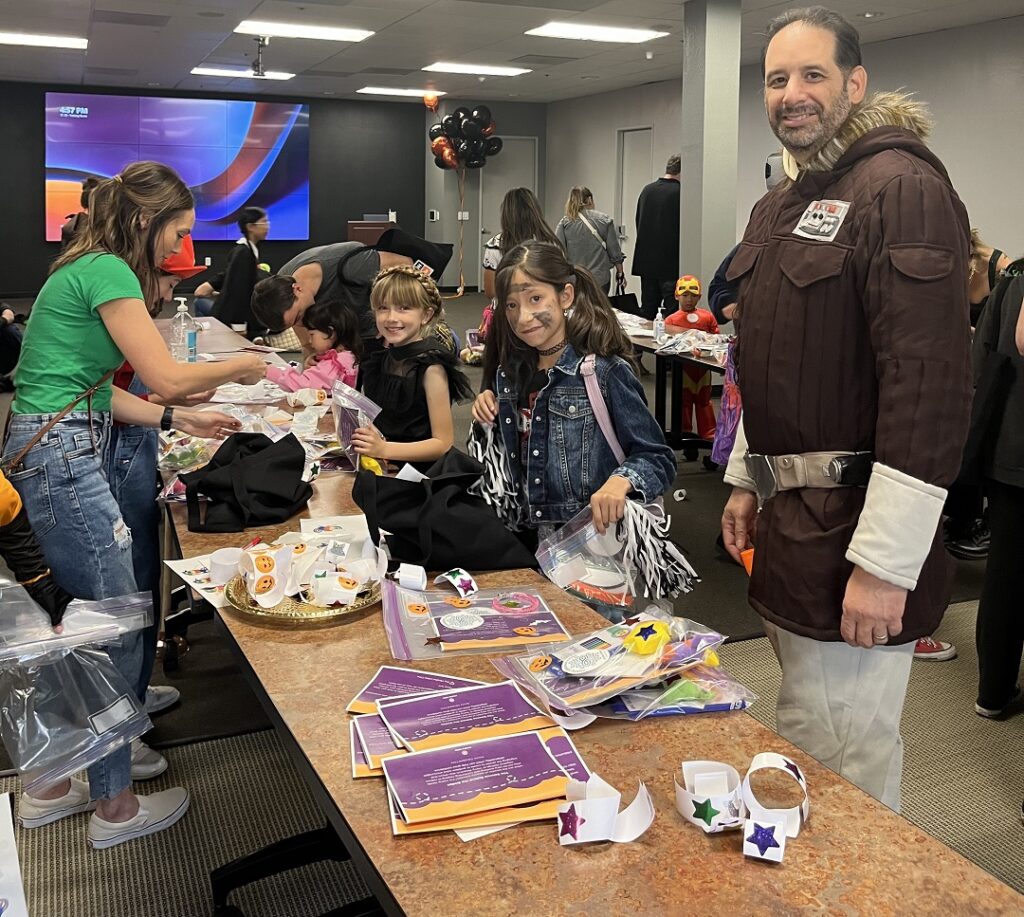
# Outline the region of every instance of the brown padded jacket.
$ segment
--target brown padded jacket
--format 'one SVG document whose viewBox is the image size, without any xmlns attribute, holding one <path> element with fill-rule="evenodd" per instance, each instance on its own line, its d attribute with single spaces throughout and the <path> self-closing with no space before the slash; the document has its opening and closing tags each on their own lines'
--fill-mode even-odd
<svg viewBox="0 0 1024 917">
<path fill-rule="evenodd" d="M 740 281 L 738 375 L 744 403 L 744 427 L 750 452 L 772 455 L 818 451 L 871 451 L 879 462 L 936 487 L 949 487 L 959 467 L 969 414 L 968 218 L 943 166 L 921 140 L 920 108 L 901 97 L 886 93 L 884 105 L 857 109 L 832 143 L 797 179 L 777 186 L 756 204 L 727 276 Z M 767 620 L 787 630 L 819 640 L 838 641 L 843 599 L 852 565 L 845 556 L 865 501 L 864 487 L 786 491 L 767 502 L 757 522 L 755 563 L 749 587 L 749 603 Z M 937 530 L 913 592 L 908 593 L 902 633 L 889 642 L 903 644 L 934 631 L 948 601 L 951 568 Z M 827 225 L 811 239 L 793 232 L 819 200 L 849 204 L 837 230 Z"/>
</svg>

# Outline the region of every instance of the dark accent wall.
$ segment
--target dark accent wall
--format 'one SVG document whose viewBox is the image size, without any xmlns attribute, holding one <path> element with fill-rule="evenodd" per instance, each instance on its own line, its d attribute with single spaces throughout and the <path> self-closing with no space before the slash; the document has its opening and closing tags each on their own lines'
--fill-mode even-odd
<svg viewBox="0 0 1024 917">
<path fill-rule="evenodd" d="M 261 259 L 275 269 L 307 247 L 346 239 L 347 222 L 365 214 L 397 210 L 400 224 L 421 235 L 425 217 L 423 170 L 424 127 L 422 105 L 412 104 L 259 96 L 269 101 L 302 101 L 310 104 L 310 240 L 275 242 L 272 237 L 260 246 Z M 158 95 L 155 91 L 0 82 L 0 177 L 3 181 L 5 213 L 0 223 L 0 296 L 34 296 L 45 280 L 48 265 L 59 250 L 58 243 L 44 241 L 44 139 L 45 92 L 57 90 L 127 95 Z M 224 265 L 233 242 L 196 242 L 197 262 L 210 255 L 214 272 Z M 165 96 L 211 98 L 243 98 L 237 94 L 165 92 Z M 188 291 L 205 278 L 203 273 L 181 286 Z"/>
</svg>

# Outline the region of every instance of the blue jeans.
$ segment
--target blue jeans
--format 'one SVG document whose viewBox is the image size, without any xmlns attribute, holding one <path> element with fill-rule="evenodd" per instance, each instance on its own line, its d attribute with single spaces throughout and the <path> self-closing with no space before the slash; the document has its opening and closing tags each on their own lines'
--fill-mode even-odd
<svg viewBox="0 0 1024 917">
<path fill-rule="evenodd" d="M 112 493 L 131 532 L 133 569 L 138 590 L 152 592 L 154 605 L 154 621 L 142 634 L 142 649 L 141 668 L 136 688 L 139 699 L 142 703 L 154 669 L 159 624 L 161 549 L 159 538 L 160 507 L 156 500 L 157 488 L 158 434 L 155 429 L 129 425 L 114 425 L 111 432 L 107 466 L 107 479 Z"/>
<path fill-rule="evenodd" d="M 207 317 L 212 315 L 216 300 L 211 297 L 196 297 L 193 302 L 195 314 L 202 317 Z"/>
<path fill-rule="evenodd" d="M 132 562 L 132 537 L 106 480 L 104 458 L 109 438 L 110 414 L 72 412 L 45 434 L 24 459 L 20 468 L 7 476 L 21 497 L 32 527 L 57 582 L 73 596 L 98 600 L 137 592 Z M 93 799 L 112 798 L 131 785 L 131 750 L 127 744 L 89 767 L 90 792 Z M 105 647 L 116 667 L 132 688 L 138 683 L 141 660 L 141 640 L 138 632 L 123 636 Z M 53 415 L 13 415 L 4 448 L 4 460 L 12 459 Z"/>
</svg>

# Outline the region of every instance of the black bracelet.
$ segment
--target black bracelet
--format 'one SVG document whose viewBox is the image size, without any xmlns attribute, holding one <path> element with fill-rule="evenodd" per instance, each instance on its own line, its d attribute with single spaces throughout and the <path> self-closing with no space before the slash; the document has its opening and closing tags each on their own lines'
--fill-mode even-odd
<svg viewBox="0 0 1024 917">
<path fill-rule="evenodd" d="M 172 422 L 173 408 L 167 405 L 164 409 L 160 422 L 160 429 L 163 431 L 170 431 L 172 428 Z"/>
</svg>

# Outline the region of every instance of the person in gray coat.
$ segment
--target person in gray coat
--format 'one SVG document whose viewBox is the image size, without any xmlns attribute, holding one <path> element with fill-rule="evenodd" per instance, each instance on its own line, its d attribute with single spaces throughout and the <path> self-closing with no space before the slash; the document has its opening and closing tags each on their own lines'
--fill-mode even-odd
<svg viewBox="0 0 1024 917">
<path fill-rule="evenodd" d="M 555 233 L 566 252 L 570 263 L 586 268 L 594 277 L 600 289 L 607 291 L 611 290 L 610 269 L 614 267 L 618 278 L 624 278 L 623 262 L 625 257 L 621 250 L 613 219 L 601 211 L 595 210 L 592 192 L 586 186 L 576 186 L 571 189 L 565 208 L 565 215 L 556 226 Z"/>
</svg>

